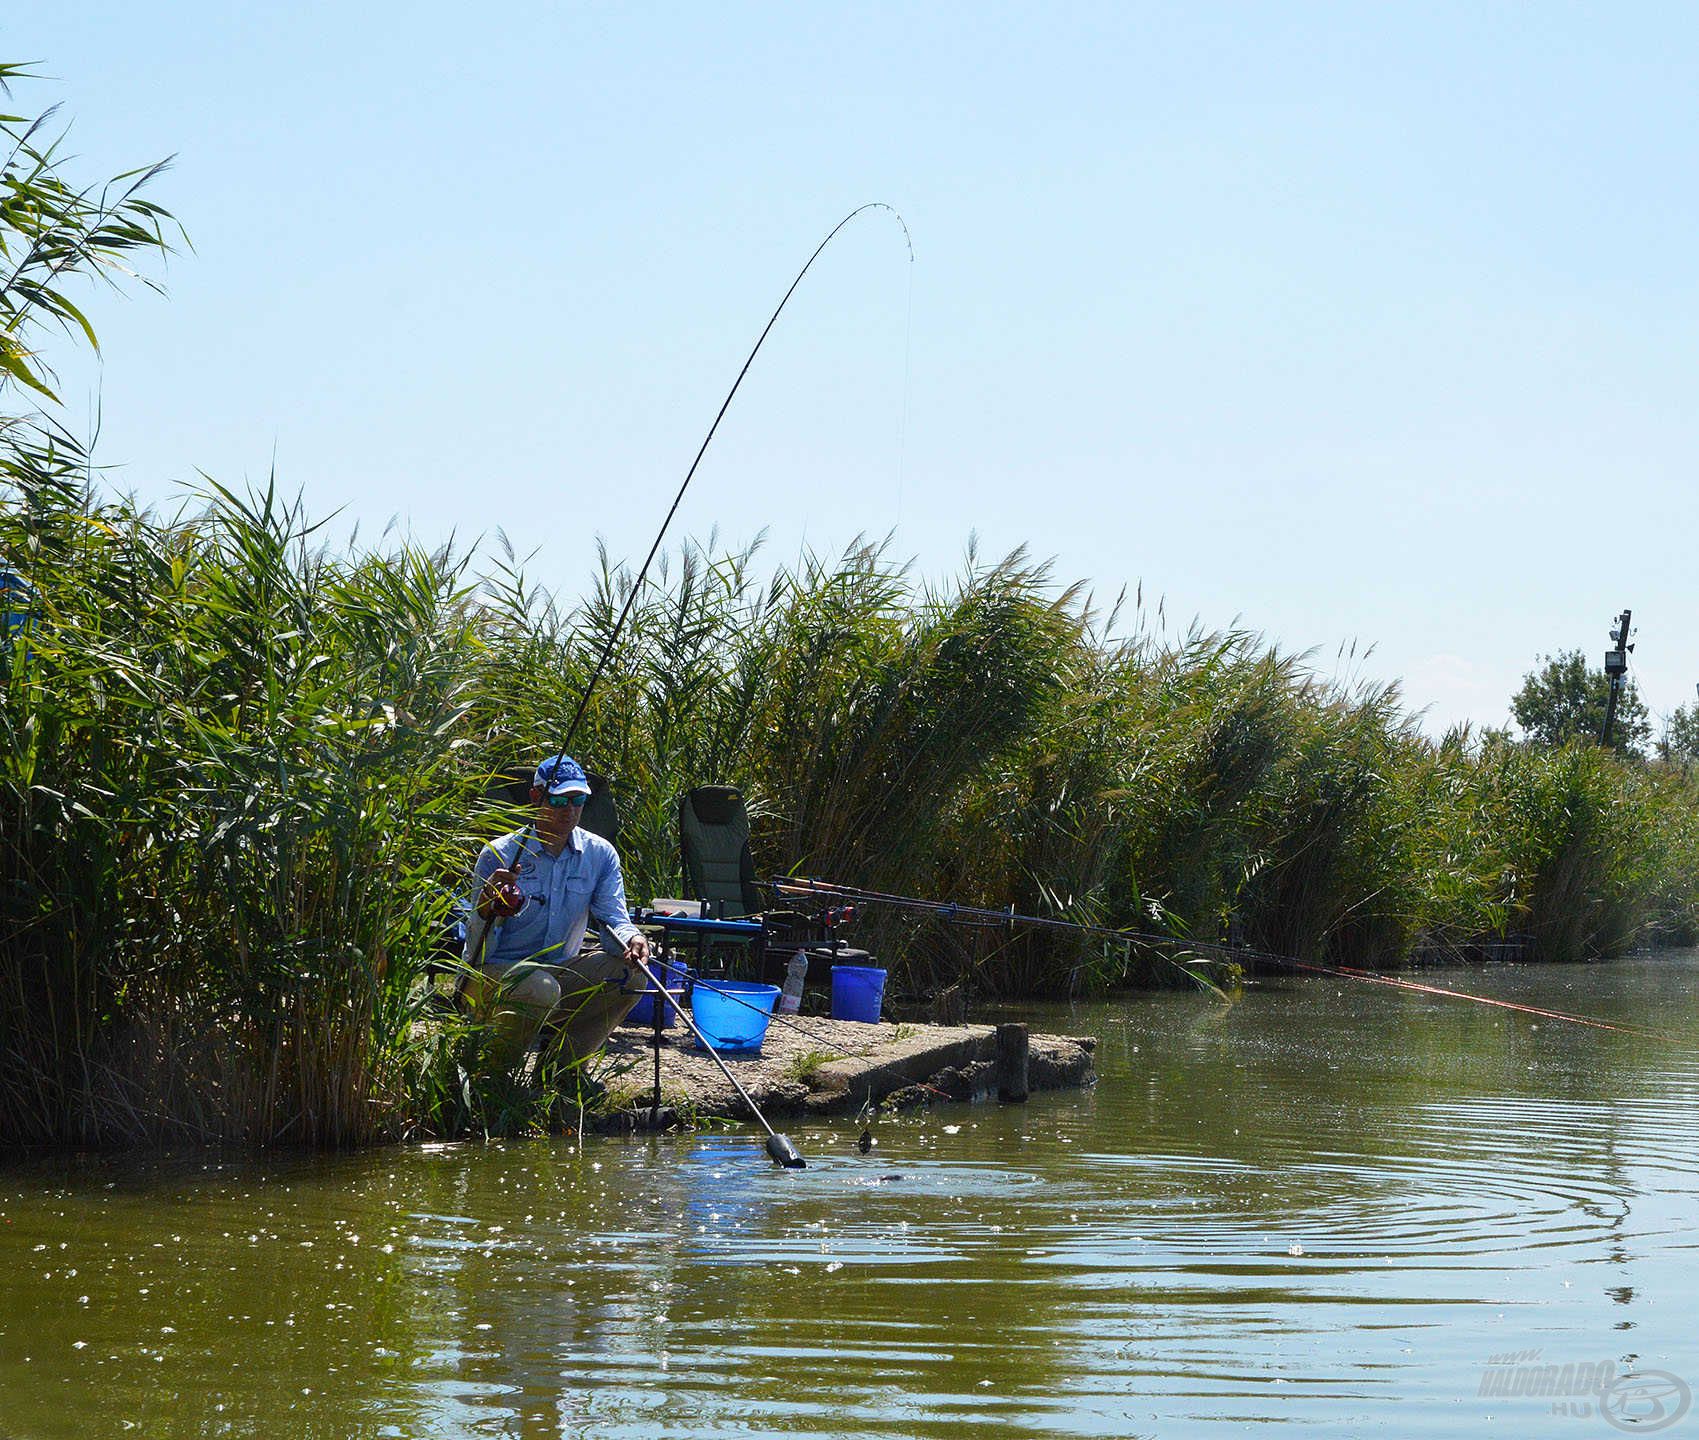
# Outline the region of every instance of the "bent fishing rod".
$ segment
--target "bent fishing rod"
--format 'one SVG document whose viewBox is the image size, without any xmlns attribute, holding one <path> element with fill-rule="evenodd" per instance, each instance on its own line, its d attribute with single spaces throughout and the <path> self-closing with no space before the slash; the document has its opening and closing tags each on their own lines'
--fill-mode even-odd
<svg viewBox="0 0 1699 1440">
<path fill-rule="evenodd" d="M 597 687 L 602 678 L 648 574 L 674 518 L 724 418 L 769 335 L 810 269 L 838 234 L 864 213 L 880 210 L 890 213 L 901 227 L 911 266 L 914 261 L 913 238 L 901 213 L 885 202 L 867 202 L 850 211 L 832 227 L 801 267 L 763 327 L 711 423 L 667 511 L 624 602 L 559 744 L 550 753 L 556 755 L 567 753 Z M 472 950 L 475 965 L 481 965 L 492 929 L 501 917 L 493 915 L 483 918 L 484 925 Z"/>
<path fill-rule="evenodd" d="M 1687 1042 L 1653 1030 L 1437 986 L 1347 966 L 1328 966 L 1253 947 L 1235 946 L 1125 928 L 1103 926 L 1018 913 L 1013 906 L 1001 909 L 900 895 L 809 878 L 773 877 L 767 884 L 777 895 L 815 895 L 880 905 L 971 928 L 1012 930 L 1016 927 L 1056 930 L 1124 943 L 1203 951 L 1225 960 L 1254 959 L 1282 965 L 1298 971 L 1386 986 L 1414 993 L 1464 1000 L 1540 1017 L 1677 1045 Z"/>
<path fill-rule="evenodd" d="M 912 237 L 904 219 L 894 207 L 883 202 L 868 202 L 847 213 L 824 237 L 795 276 L 757 338 L 717 412 L 659 528 L 646 557 L 628 593 L 615 624 L 604 643 L 601 654 L 568 725 L 563 740 L 555 753 L 565 753 L 572 741 L 621 634 L 672 521 L 720 425 L 763 345 L 809 270 L 836 236 L 862 214 L 876 210 L 888 211 L 901 226 L 911 266 L 914 260 Z"/>
</svg>

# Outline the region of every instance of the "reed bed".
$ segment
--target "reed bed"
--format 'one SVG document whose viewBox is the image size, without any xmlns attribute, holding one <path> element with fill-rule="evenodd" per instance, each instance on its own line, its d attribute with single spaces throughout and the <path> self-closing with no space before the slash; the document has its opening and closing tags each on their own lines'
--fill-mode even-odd
<svg viewBox="0 0 1699 1440">
<path fill-rule="evenodd" d="M 5 763 L 0 775 L 0 1134 L 10 1140 L 96 1141 L 169 1135 L 329 1144 L 505 1123 L 501 1091 L 478 1088 L 475 1033 L 423 1022 L 423 985 L 476 843 L 511 820 L 482 799 L 492 774 L 555 743 L 632 580 L 604 559 L 584 599 L 568 607 L 531 587 L 514 556 L 486 566 L 443 548 L 331 549 L 297 501 L 206 486 L 170 517 L 98 496 L 74 473 L 14 470 L 0 514 L 0 552 L 28 559 L 33 613 L 0 653 Z M 676 798 L 695 783 L 737 783 L 752 803 L 758 868 L 1214 941 L 1224 936 L 1311 960 L 1394 966 L 1419 953 L 1463 954 L 1488 935 L 1525 934 L 1536 957 L 1568 961 L 1695 933 L 1699 829 L 1693 785 L 1679 768 L 1489 736 L 1425 740 L 1389 689 L 1332 687 L 1246 630 L 1168 637 L 1136 611 L 1122 634 L 1023 555 L 968 563 L 948 585 L 921 586 L 879 546 L 857 542 L 836 559 L 763 567 L 757 550 L 685 545 L 645 590 L 573 748 L 617 781 L 630 894 L 677 891 Z M 1177 978 L 1172 949 L 975 932 L 873 912 L 857 934 L 893 964 L 901 991 L 1057 994 Z"/>
<path fill-rule="evenodd" d="M 52 149 L 14 128 L 0 238 L 11 277 L 0 295 L 0 515 L 0 567 L 17 575 L 0 661 L 0 1143 L 88 1144 L 183 1138 L 322 1145 L 559 1123 L 572 1076 L 537 1098 L 482 1072 L 477 1026 L 426 1019 L 424 984 L 477 843 L 513 821 L 485 799 L 492 775 L 555 748 L 634 579 L 602 553 L 579 599 L 540 591 L 510 548 L 331 545 L 298 498 L 203 483 L 168 515 L 104 494 L 54 408 L 37 332 L 93 333 L 62 285 L 165 246 L 166 214 L 136 193 L 151 171 L 101 193 L 60 181 Z M 1222 937 L 1308 959 L 1390 967 L 1422 954 L 1467 954 L 1487 936 L 1523 935 L 1537 959 L 1573 960 L 1699 933 L 1699 794 L 1685 769 L 1584 746 L 1534 747 L 1494 734 L 1423 738 L 1391 688 L 1333 685 L 1248 630 L 1171 634 L 1141 607 L 1105 614 L 1024 554 L 967 560 L 948 582 L 924 584 L 877 542 L 780 564 L 712 539 L 675 550 L 637 599 L 572 749 L 616 783 L 629 894 L 677 893 L 677 797 L 694 784 L 736 783 L 752 807 L 757 869 L 1213 941 Z M 1175 949 L 948 928 L 875 912 L 856 933 L 893 967 L 898 991 L 1057 994 L 1176 979 Z"/>
</svg>

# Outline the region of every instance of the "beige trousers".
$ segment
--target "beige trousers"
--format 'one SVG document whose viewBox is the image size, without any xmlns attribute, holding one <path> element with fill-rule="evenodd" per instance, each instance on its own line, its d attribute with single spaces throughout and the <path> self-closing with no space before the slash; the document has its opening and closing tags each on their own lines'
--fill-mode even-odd
<svg viewBox="0 0 1699 1440">
<path fill-rule="evenodd" d="M 551 971 L 522 962 L 505 968 L 484 967 L 481 975 L 467 981 L 466 1000 L 474 1015 L 489 1026 L 494 1035 L 490 1056 L 495 1069 L 510 1069 L 524 1057 L 541 1027 L 561 1002 L 561 986 Z"/>
</svg>

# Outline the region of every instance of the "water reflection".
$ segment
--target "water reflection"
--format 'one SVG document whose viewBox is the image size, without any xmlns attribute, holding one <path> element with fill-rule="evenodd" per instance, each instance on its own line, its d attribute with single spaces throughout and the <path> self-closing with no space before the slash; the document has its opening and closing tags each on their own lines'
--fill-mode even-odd
<svg viewBox="0 0 1699 1440">
<path fill-rule="evenodd" d="M 775 1171 L 751 1134 L 410 1148 L 337 1160 L 30 1163 L 0 1171 L 0 1239 L 8 1302 L 0 1313 L 0 1429 L 21 1436 L 523 1437 L 721 1435 L 785 1430 L 818 1435 L 1211 1434 L 1262 1421 L 1345 1435 L 1547 1433 L 1550 1402 L 1476 1394 L 1493 1355 L 1533 1347 L 1558 1363 L 1599 1358 L 1699 1380 L 1699 1353 L 1687 1322 L 1699 1284 L 1699 1206 L 1692 1191 L 1699 1075 L 1692 1052 L 1401 993 L 1300 983 L 1256 990 L 1228 1011 L 1195 996 L 1149 996 L 1054 1015 L 1054 1028 L 1100 1034 L 1098 1089 L 1012 1107 L 949 1108 L 880 1122 L 878 1149 L 861 1156 L 850 1124 L 797 1132 L 810 1168 Z M 1451 977 L 1448 983 L 1667 1029 L 1690 1011 L 1699 962 L 1690 957 L 1557 971 L 1495 970 Z"/>
</svg>

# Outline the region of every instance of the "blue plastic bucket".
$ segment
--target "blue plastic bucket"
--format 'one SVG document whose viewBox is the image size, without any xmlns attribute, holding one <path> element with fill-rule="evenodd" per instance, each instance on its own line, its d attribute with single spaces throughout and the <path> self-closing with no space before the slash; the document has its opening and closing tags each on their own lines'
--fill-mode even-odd
<svg viewBox="0 0 1699 1440">
<path fill-rule="evenodd" d="M 652 959 L 648 962 L 650 969 L 666 988 L 666 998 L 663 1006 L 661 1028 L 665 1030 L 672 1027 L 677 1017 L 677 1007 L 687 990 L 694 971 L 689 967 Z M 656 991 L 650 983 L 627 1015 L 625 1024 L 653 1027 Z"/>
<path fill-rule="evenodd" d="M 857 966 L 833 965 L 832 970 L 832 999 L 831 1014 L 833 1019 L 875 1023 L 879 1021 L 887 972 L 884 968 Z"/>
<path fill-rule="evenodd" d="M 781 992 L 780 987 L 752 982 L 698 979 L 692 989 L 691 1009 L 695 1024 L 714 1050 L 734 1053 L 759 1051 L 775 1004 Z"/>
</svg>

